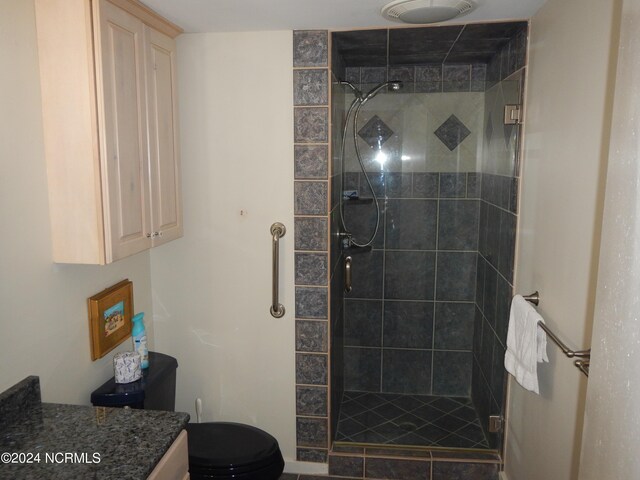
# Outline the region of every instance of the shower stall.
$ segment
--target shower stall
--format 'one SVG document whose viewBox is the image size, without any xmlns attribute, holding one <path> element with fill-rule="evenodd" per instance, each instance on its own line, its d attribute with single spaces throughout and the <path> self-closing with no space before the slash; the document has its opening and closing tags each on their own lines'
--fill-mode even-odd
<svg viewBox="0 0 640 480">
<path fill-rule="evenodd" d="M 331 63 L 332 187 L 331 216 L 331 424 L 334 443 L 500 450 L 506 381 L 503 365 L 509 305 L 512 294 L 519 171 L 519 107 L 522 103 L 528 25 L 525 21 L 500 23 L 333 32 Z"/>
</svg>

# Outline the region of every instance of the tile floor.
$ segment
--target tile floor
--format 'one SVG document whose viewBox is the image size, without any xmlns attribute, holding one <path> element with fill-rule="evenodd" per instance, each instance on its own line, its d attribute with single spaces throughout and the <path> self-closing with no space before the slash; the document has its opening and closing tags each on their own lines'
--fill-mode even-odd
<svg viewBox="0 0 640 480">
<path fill-rule="evenodd" d="M 348 391 L 344 393 L 335 439 L 338 442 L 458 448 L 490 448 L 481 427 L 479 418 L 469 398 L 419 395 L 371 393 Z"/>
</svg>

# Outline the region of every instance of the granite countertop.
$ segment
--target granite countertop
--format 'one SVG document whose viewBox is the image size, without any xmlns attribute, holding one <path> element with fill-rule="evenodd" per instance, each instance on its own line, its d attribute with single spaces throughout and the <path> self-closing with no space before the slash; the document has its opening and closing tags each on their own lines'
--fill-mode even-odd
<svg viewBox="0 0 640 480">
<path fill-rule="evenodd" d="M 6 452 L 25 455 L 20 458 L 14 455 L 15 463 L 7 463 L 3 457 L 0 461 L 0 478 L 23 479 L 51 479 L 144 480 L 187 424 L 190 416 L 186 413 L 40 403 L 39 383 L 37 377 L 29 377 L 0 395 L 0 453 Z M 30 455 L 32 464 L 22 463 Z M 39 460 L 34 459 L 39 452 Z"/>
</svg>

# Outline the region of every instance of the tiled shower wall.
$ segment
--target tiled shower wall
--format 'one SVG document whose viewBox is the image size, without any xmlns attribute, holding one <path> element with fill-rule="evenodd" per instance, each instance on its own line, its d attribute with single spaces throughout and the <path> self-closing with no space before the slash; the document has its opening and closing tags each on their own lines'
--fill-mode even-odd
<svg viewBox="0 0 640 480">
<path fill-rule="evenodd" d="M 404 86 L 399 92 L 379 94 L 361 113 L 359 134 L 363 159 L 377 196 L 380 200 L 381 224 L 371 252 L 352 251 L 354 291 L 347 295 L 344 306 L 344 367 L 345 390 L 372 392 L 469 396 L 471 392 L 472 348 L 480 192 L 477 173 L 477 152 L 481 150 L 484 113 L 485 64 L 427 64 L 383 67 L 348 67 L 343 70 L 346 78 L 366 91 L 386 80 L 403 80 Z M 346 155 L 347 172 L 344 189 L 359 191 L 360 201 L 345 201 L 346 225 L 360 243 L 372 234 L 376 217 L 369 187 L 354 160 L 355 153 L 349 140 Z M 388 158 L 382 173 L 375 157 L 378 150 L 376 135 L 381 131 L 389 132 L 380 149 Z M 373 139 L 367 143 L 367 126 L 372 124 Z"/>
<path fill-rule="evenodd" d="M 337 376 L 332 396 L 332 406 L 341 393 L 342 364 L 349 368 L 349 360 L 342 362 L 342 271 L 337 239 L 329 236 L 329 222 L 337 232 L 337 188 L 329 199 L 329 116 L 336 125 L 342 121 L 344 98 L 339 98 L 339 106 L 329 113 L 328 34 L 324 31 L 295 31 L 294 36 L 294 98 L 295 180 L 296 375 L 298 460 L 326 462 L 329 443 L 329 375 Z M 440 173 L 391 174 L 377 177 L 376 186 L 388 202 L 384 212 L 392 217 L 395 203 L 397 222 L 411 224 L 403 215 L 402 202 L 419 201 L 415 204 L 445 214 L 441 208 L 476 210 L 475 206 L 462 208 L 462 204 L 477 205 L 479 229 L 477 264 L 465 263 L 469 268 L 463 270 L 475 277 L 472 282 L 476 288 L 475 299 L 444 302 L 461 309 L 476 299 L 475 334 L 473 338 L 473 399 L 483 415 L 492 413 L 495 406 L 502 407 L 498 377 L 493 374 L 501 345 L 497 319 L 505 309 L 506 290 L 511 293 L 502 280 L 511 286 L 512 280 L 500 259 L 501 245 L 505 244 L 509 228 L 502 228 L 502 222 L 508 225 L 515 210 L 514 196 L 517 192 L 517 167 L 513 157 L 514 169 L 508 173 L 493 170 L 490 161 L 483 164 L 481 175 Z M 524 54 L 526 35 L 515 40 L 485 68 L 488 89 L 501 84 L 505 73 L 520 68 L 519 60 Z M 389 306 L 414 308 L 418 304 L 432 304 L 436 307 L 431 322 L 436 321 L 438 292 L 434 276 L 432 298 L 404 301 L 398 298 L 389 299 Z M 418 249 L 406 252 L 400 248 L 394 254 L 419 253 L 428 260 L 421 266 L 438 268 L 437 249 L 431 252 Z M 462 259 L 469 251 L 442 251 L 443 258 Z M 488 132 L 485 120 L 485 137 L 497 137 L 503 125 L 496 123 Z M 329 317 L 332 321 L 334 347 L 329 358 Z M 405 259 L 404 267 L 399 261 L 401 275 L 416 266 Z M 454 336 L 469 340 L 464 332 L 455 334 L 456 326 L 451 326 Z M 445 73 L 442 69 L 440 83 L 435 89 L 444 88 Z M 437 228 L 435 242 L 447 236 Z M 484 184 L 482 194 L 477 190 L 481 177 Z M 351 175 L 349 182 L 361 182 L 361 178 Z M 510 137 L 514 131 L 505 129 L 504 137 Z M 377 255 L 374 251 L 368 254 L 370 262 Z M 404 363 L 406 369 L 414 369 L 414 365 Z M 405 242 L 404 234 L 394 241 Z M 493 285 L 494 271 L 496 280 L 494 297 Z M 497 258 L 492 249 L 498 245 Z M 451 260 L 452 269 L 460 268 Z M 383 232 L 389 223 L 385 219 Z M 474 67 L 466 69 L 471 75 Z M 434 377 L 431 389 L 437 384 Z M 346 207 L 356 210 L 358 205 Z M 332 255 L 329 259 L 330 239 Z M 339 139 L 333 138 L 335 147 Z M 390 268 L 389 279 L 394 276 Z M 329 295 L 329 278 L 332 287 Z M 403 318 L 411 319 L 411 313 Z"/>
<path fill-rule="evenodd" d="M 382 224 L 370 253 L 353 252 L 353 289 L 345 299 L 344 365 L 346 390 L 373 392 L 469 396 L 471 387 L 472 346 L 479 208 L 479 193 L 476 173 L 388 173 L 374 175 L 381 196 Z M 344 206 L 348 225 L 370 222 L 354 232 L 371 230 L 371 223 L 375 221 L 375 210 L 372 204 L 350 204 L 348 200 Z M 361 174 L 348 176 L 352 182 L 364 180 Z"/>
<path fill-rule="evenodd" d="M 485 82 L 487 65 L 480 63 L 475 64 L 433 64 L 379 67 L 351 67 L 345 68 L 345 78 L 363 91 L 367 91 L 380 83 L 388 80 L 393 81 L 403 81 L 402 91 L 406 93 L 467 92 L 483 92 L 485 88 Z"/>
<path fill-rule="evenodd" d="M 505 371 L 502 364 L 512 287 L 518 186 L 518 127 L 503 125 L 504 104 L 522 104 L 521 72 L 526 58 L 526 23 L 522 28 L 487 64 L 354 67 L 335 66 L 347 79 L 366 90 L 385 80 L 400 79 L 406 83 L 403 91 L 370 101 L 368 115 L 362 115 L 361 126 L 377 113 L 392 133 L 385 145 L 394 161 L 384 167 L 387 173 L 376 172 L 375 153 L 363 144 L 364 160 L 376 193 L 380 196 L 383 220 L 371 252 L 350 251 L 354 264 L 354 289 L 344 302 L 344 347 L 345 389 L 397 393 L 429 393 L 439 395 L 472 395 L 486 431 L 489 415 L 503 413 Z M 479 125 L 472 117 L 462 118 L 473 134 L 462 146 L 446 145 L 451 135 L 438 135 L 440 109 L 461 104 L 465 99 L 446 99 L 454 90 L 465 96 L 484 91 Z M 404 173 L 399 153 L 407 146 L 406 130 L 408 110 L 421 101 L 430 114 L 426 117 L 427 157 L 409 167 L 414 173 Z M 344 209 L 348 224 L 354 232 L 372 232 L 376 214 L 372 203 L 348 201 Z M 357 190 L 361 197 L 370 195 L 363 176 L 348 162 L 345 190 Z M 462 173 L 446 172 L 446 164 L 461 164 L 460 148 L 470 147 L 472 159 L 465 158 Z M 499 436 L 489 436 L 492 448 L 499 447 Z M 412 92 L 436 93 L 438 97 L 416 95 Z M 404 112 L 394 118 L 393 111 L 400 109 Z M 387 128 L 376 126 L 378 132 Z"/>
<path fill-rule="evenodd" d="M 324 31 L 294 31 L 293 35 L 294 145 L 295 176 L 294 195 L 295 277 L 296 367 L 297 457 L 298 461 L 326 462 L 329 443 L 329 289 L 329 182 L 329 107 L 328 33 Z"/>
<path fill-rule="evenodd" d="M 503 125 L 504 104 L 522 104 L 524 70 L 526 65 L 526 52 L 527 32 L 523 31 L 504 47 L 489 64 L 488 71 L 485 113 L 485 130 L 481 181 L 482 185 L 480 209 L 479 242 L 478 250 L 473 351 L 472 398 L 482 421 L 482 425 L 492 448 L 500 448 L 502 433 L 488 433 L 488 415 L 504 415 L 506 373 L 504 369 L 504 358 L 510 305 L 513 294 L 514 260 L 518 205 L 520 130 L 517 125 Z"/>
</svg>

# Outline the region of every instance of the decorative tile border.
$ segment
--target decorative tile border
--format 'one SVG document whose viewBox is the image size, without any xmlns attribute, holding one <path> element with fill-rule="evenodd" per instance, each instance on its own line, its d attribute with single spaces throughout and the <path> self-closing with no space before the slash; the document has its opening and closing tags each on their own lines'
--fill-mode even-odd
<svg viewBox="0 0 640 480">
<path fill-rule="evenodd" d="M 481 480 L 497 480 L 501 464 L 501 459 L 497 454 L 488 452 L 458 451 L 452 451 L 423 448 L 418 449 L 354 447 L 336 445 L 329 453 L 329 478 L 351 478 L 384 480 L 399 479 L 445 480 L 458 479 Z"/>
<path fill-rule="evenodd" d="M 293 31 L 294 165 L 295 176 L 294 189 L 295 255 L 296 377 L 296 415 L 297 461 L 326 463 L 330 444 L 329 421 L 329 288 L 329 169 L 328 162 L 330 149 L 328 31 Z"/>
<path fill-rule="evenodd" d="M 472 92 L 484 92 L 488 65 L 481 63 L 471 64 L 432 64 L 380 67 L 346 67 L 345 72 L 345 79 L 357 87 L 365 90 L 387 80 L 398 80 L 403 82 L 403 88 L 398 93 Z"/>
</svg>

